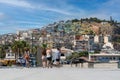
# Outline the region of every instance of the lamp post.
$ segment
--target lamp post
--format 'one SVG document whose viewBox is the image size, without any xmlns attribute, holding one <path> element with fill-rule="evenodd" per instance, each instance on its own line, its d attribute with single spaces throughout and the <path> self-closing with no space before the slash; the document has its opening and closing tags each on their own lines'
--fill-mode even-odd
<svg viewBox="0 0 120 80">
<path fill-rule="evenodd" d="M 0 60 L 2 57 L 2 44 L 0 47 Z"/>
<path fill-rule="evenodd" d="M 31 31 L 31 53 L 33 53 L 33 46 L 34 46 L 33 42 L 35 38 L 33 35 L 33 31 Z"/>
<path fill-rule="evenodd" d="M 20 39 L 21 35 L 20 31 L 17 31 L 17 38 L 20 43 Z M 20 47 L 18 47 L 17 53 L 18 54 L 14 57 L 19 58 L 20 54 Z"/>
<path fill-rule="evenodd" d="M 33 32 L 32 34 L 32 54 L 33 52 Z"/>
<path fill-rule="evenodd" d="M 38 58 L 40 51 L 38 51 L 39 49 L 38 50 L 39 46 L 38 44 L 39 44 L 37 40 L 37 42 L 33 42 L 35 41 L 34 38 L 35 40 L 34 33 L 33 31 L 30 32 L 30 36 L 31 42 L 30 40 L 31 44 L 31 52 L 30 50 L 31 54 L 31 58 L 32 66 L 35 67 L 37 66 L 39 61 L 38 62 L 39 56 Z M 35 45 L 36 47 L 37 45 L 37 52 L 36 54 L 34 50 L 33 50 Z"/>
</svg>

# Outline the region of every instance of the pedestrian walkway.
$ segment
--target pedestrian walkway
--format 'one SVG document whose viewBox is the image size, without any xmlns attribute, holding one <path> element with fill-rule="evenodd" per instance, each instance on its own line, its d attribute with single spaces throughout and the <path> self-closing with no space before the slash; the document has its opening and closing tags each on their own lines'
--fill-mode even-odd
<svg viewBox="0 0 120 80">
<path fill-rule="evenodd" d="M 73 68 L 69 67 L 55 68 L 43 68 L 40 67 L 36 68 L 12 68 L 0 69 L 0 79 L 3 80 L 97 80 L 95 79 L 100 80 L 119 80 L 120 78 L 119 73 L 120 75 L 120 69 L 89 69 Z"/>
</svg>

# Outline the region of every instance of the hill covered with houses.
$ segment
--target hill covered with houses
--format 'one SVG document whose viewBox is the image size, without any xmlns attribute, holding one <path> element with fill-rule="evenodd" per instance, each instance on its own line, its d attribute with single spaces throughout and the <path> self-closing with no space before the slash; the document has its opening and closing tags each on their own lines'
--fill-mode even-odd
<svg viewBox="0 0 120 80">
<path fill-rule="evenodd" d="M 9 46 L 4 48 L 7 49 L 16 41 L 22 40 L 27 42 L 30 46 L 33 46 L 30 48 L 37 48 L 35 47 L 43 43 L 46 44 L 50 47 L 55 48 L 59 47 L 63 47 L 77 51 L 99 51 L 104 47 L 102 46 L 108 45 L 105 47 L 109 48 L 113 48 L 117 50 L 120 50 L 120 23 L 116 21 L 114 21 L 111 17 L 110 20 L 103 20 L 96 18 L 82 18 L 80 19 L 76 19 L 64 21 L 60 21 L 56 22 L 53 23 L 48 25 L 41 28 L 28 30 L 24 31 L 17 31 L 17 33 L 15 34 L 11 33 L 9 34 L 5 34 L 0 36 L 0 44 L 1 48 L 3 48 L 2 46 L 4 45 Z"/>
<path fill-rule="evenodd" d="M 58 38 L 57 42 L 58 41 L 58 43 L 61 42 L 61 44 L 59 44 L 56 47 L 59 45 L 61 47 L 61 46 L 64 46 L 68 48 L 69 45 L 69 48 L 71 48 L 72 49 L 74 47 L 74 49 L 79 49 L 78 47 L 81 47 L 81 46 L 85 47 L 86 50 L 88 50 L 88 47 L 86 47 L 87 46 L 89 45 L 89 48 L 93 48 L 92 46 L 94 45 L 94 47 L 97 47 L 98 48 L 99 47 L 101 50 L 102 47 L 106 42 L 111 42 L 116 50 L 116 49 L 119 50 L 119 43 L 120 43 L 119 39 L 120 40 L 120 37 L 119 36 L 120 34 L 119 31 L 120 31 L 120 23 L 117 22 L 117 21 L 115 21 L 111 17 L 110 20 L 101 20 L 97 18 L 73 19 L 73 20 L 67 20 L 67 21 L 59 21 L 59 22 L 55 22 L 56 23 L 50 24 L 42 29 L 41 29 L 42 30 L 42 34 L 45 34 L 46 31 L 46 34 L 50 34 L 53 38 Z M 86 46 L 83 46 L 83 44 L 79 44 L 79 43 L 86 43 Z M 94 42 L 90 42 L 90 40 Z M 78 46 L 77 44 L 79 44 Z M 56 34 L 56 35 L 55 34 Z M 54 41 L 55 42 L 55 41 Z M 61 46 L 60 45 L 61 45 Z M 91 46 L 91 47 L 90 47 Z M 98 49 L 97 50 L 98 50 Z"/>
</svg>

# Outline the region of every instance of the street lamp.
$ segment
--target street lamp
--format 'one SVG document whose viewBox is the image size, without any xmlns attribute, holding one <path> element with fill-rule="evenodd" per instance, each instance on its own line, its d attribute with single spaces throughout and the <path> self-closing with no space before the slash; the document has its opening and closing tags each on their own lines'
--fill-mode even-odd
<svg viewBox="0 0 120 80">
<path fill-rule="evenodd" d="M 31 33 L 31 46 L 32 50 L 31 48 L 31 53 L 33 53 L 33 46 L 34 46 L 33 42 L 35 38 L 34 36 L 33 38 L 33 31 L 29 32 Z"/>
<path fill-rule="evenodd" d="M 32 34 L 32 54 L 33 52 L 33 32 Z"/>
</svg>

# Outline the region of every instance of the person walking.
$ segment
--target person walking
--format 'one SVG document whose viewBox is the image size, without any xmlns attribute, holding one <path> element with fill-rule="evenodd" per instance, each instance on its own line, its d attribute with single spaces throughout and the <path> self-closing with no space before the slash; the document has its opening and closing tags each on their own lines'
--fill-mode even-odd
<svg viewBox="0 0 120 80">
<path fill-rule="evenodd" d="M 46 54 L 46 50 L 47 49 L 43 48 L 42 53 L 42 64 L 43 68 L 46 68 L 47 64 Z"/>
<path fill-rule="evenodd" d="M 29 64 L 30 57 L 28 52 L 26 50 L 24 57 L 26 65 L 25 66 L 29 68 L 30 66 L 30 62 Z"/>
<path fill-rule="evenodd" d="M 55 53 L 56 65 L 56 66 L 60 67 L 60 60 L 61 52 L 60 48 L 57 48 L 57 51 Z"/>
<path fill-rule="evenodd" d="M 49 48 L 47 48 L 46 53 L 47 62 L 47 66 L 48 68 L 52 68 L 52 50 Z"/>
</svg>

